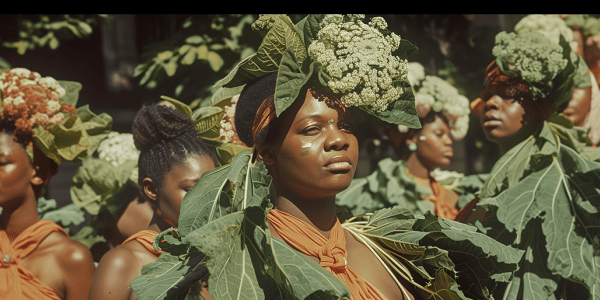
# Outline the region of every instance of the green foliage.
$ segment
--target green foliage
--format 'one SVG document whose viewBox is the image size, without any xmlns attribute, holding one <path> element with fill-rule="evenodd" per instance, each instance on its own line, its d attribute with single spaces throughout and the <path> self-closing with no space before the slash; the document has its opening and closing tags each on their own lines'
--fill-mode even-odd
<svg viewBox="0 0 600 300">
<path fill-rule="evenodd" d="M 84 38 L 90 36 L 93 31 L 93 27 L 103 23 L 107 26 L 110 22 L 110 17 L 102 14 L 94 15 L 73 15 L 66 14 L 57 16 L 41 15 L 38 22 L 26 19 L 21 21 L 19 33 L 19 39 L 15 41 L 3 41 L 2 46 L 16 49 L 20 55 L 24 55 L 26 51 L 48 46 L 50 49 L 54 50 L 58 48 L 62 40 L 66 40 L 74 38 Z"/>
<path fill-rule="evenodd" d="M 153 45 L 143 54 L 141 63 L 136 66 L 133 76 L 139 79 L 139 85 L 166 95 L 172 95 L 195 108 L 201 105 L 204 100 L 209 99 L 214 91 L 211 86 L 214 81 L 224 76 L 232 65 L 254 53 L 254 45 L 246 40 L 246 32 L 255 17 L 251 15 L 203 15 L 189 17 L 176 34 L 174 38 L 159 44 Z"/>
<path fill-rule="evenodd" d="M 598 213 L 600 206 L 600 150 L 591 148 L 586 129 L 573 126 L 566 117 L 559 115 L 551 118 L 538 133 L 507 152 L 494 167 L 482 190 L 482 199 L 478 205 L 487 209 L 486 220 L 478 225 L 482 231 L 499 242 L 525 250 L 525 255 L 520 264 L 520 269 L 508 286 L 504 294 L 505 299 L 584 299 L 597 299 L 600 295 L 599 275 L 600 257 L 598 253 L 600 228 Z"/>
<path fill-rule="evenodd" d="M 406 162 L 401 160 L 395 160 L 391 158 L 384 158 L 378 162 L 376 170 L 368 176 L 354 179 L 349 187 L 337 195 L 336 204 L 354 215 L 359 215 L 365 213 L 371 213 L 379 209 L 397 206 L 403 207 L 416 215 L 423 215 L 428 211 L 434 211 L 434 204 L 429 200 L 421 198 L 432 194 L 431 190 L 422 187 L 405 174 Z M 460 196 L 458 207 L 459 209 L 474 198 L 483 184 L 486 175 L 477 175 L 463 176 L 457 173 L 450 176 L 440 181 L 445 188 L 457 192 Z"/>
<path fill-rule="evenodd" d="M 66 229 L 68 233 L 68 226 L 72 225 L 76 226 L 79 225 L 85 221 L 84 212 L 79 209 L 78 207 L 73 204 L 71 204 L 58 208 L 57 205 L 56 200 L 52 199 L 47 199 L 44 197 L 40 197 L 38 200 L 38 213 L 41 219 L 45 219 L 50 220 L 60 225 Z"/>
</svg>

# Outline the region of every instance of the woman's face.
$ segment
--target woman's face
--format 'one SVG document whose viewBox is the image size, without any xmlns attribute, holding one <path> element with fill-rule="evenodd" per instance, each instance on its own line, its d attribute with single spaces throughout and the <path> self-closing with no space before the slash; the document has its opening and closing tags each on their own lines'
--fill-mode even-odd
<svg viewBox="0 0 600 300">
<path fill-rule="evenodd" d="M 591 105 L 591 87 L 586 88 L 574 88 L 572 97 L 568 103 L 568 105 L 563 112 L 566 116 L 570 118 L 576 126 L 584 126 L 584 123 L 590 111 Z"/>
<path fill-rule="evenodd" d="M 444 120 L 438 116 L 435 116 L 435 120 L 432 122 L 424 124 L 419 135 L 413 138 L 413 142 L 416 142 L 417 146 L 417 150 L 415 152 L 419 160 L 427 169 L 432 170 L 436 168 L 441 168 L 449 165 L 453 155 L 453 141 L 450 128 Z"/>
<path fill-rule="evenodd" d="M 277 193 L 281 195 L 288 193 L 305 198 L 317 198 L 334 196 L 348 187 L 354 175 L 358 159 L 358 143 L 353 131 L 353 122 L 350 114 L 344 106 L 337 100 L 317 100 L 309 89 L 306 94 L 304 101 L 296 101 L 282 116 L 281 132 L 277 140 L 269 145 L 272 160 L 263 160 L 275 178 Z"/>
<path fill-rule="evenodd" d="M 483 110 L 480 119 L 484 131 L 487 139 L 498 144 L 511 144 L 522 141 L 535 131 L 537 123 L 526 113 L 526 109 L 523 105 L 524 99 L 518 94 L 501 92 L 488 87 L 482 92 L 481 97 L 484 102 Z"/>
<path fill-rule="evenodd" d="M 23 145 L 15 141 L 14 136 L 6 133 L 0 130 L 0 207 L 5 209 L 12 205 L 17 206 L 23 201 L 11 201 L 19 199 L 24 200 L 28 193 L 34 196 L 32 186 L 36 177 L 36 172 Z"/>
<path fill-rule="evenodd" d="M 170 224 L 177 224 L 179 217 L 181 203 L 185 195 L 195 184 L 205 172 L 215 168 L 215 164 L 209 155 L 197 156 L 199 155 L 190 155 L 183 161 L 169 170 L 164 176 L 162 185 L 159 191 L 158 206 L 163 218 Z"/>
</svg>

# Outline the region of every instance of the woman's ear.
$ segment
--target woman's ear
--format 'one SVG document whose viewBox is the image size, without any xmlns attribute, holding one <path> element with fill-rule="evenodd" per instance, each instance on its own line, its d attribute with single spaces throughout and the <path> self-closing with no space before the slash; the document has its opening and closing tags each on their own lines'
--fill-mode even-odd
<svg viewBox="0 0 600 300">
<path fill-rule="evenodd" d="M 405 141 L 406 146 L 408 146 L 413 143 L 417 143 L 418 138 L 418 134 L 416 134 L 416 132 L 412 130 L 409 130 L 409 132 Z"/>
<path fill-rule="evenodd" d="M 158 194 L 156 186 L 152 179 L 145 177 L 142 182 L 143 186 L 143 191 L 146 197 L 152 201 L 156 201 L 158 197 Z"/>
<path fill-rule="evenodd" d="M 31 184 L 38 187 L 42 188 L 46 185 L 49 180 L 50 179 L 45 180 L 43 176 L 41 175 L 40 168 L 38 165 L 33 165 L 34 169 L 32 178 L 31 179 Z"/>
<path fill-rule="evenodd" d="M 269 146 L 265 143 L 257 143 L 255 147 L 256 155 L 256 159 L 266 165 L 273 165 L 275 162 L 275 156 L 272 152 Z"/>
</svg>

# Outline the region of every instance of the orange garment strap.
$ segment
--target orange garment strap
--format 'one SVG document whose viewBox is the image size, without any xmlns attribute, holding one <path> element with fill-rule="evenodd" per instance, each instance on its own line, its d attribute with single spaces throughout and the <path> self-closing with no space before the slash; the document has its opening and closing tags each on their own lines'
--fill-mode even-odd
<svg viewBox="0 0 600 300">
<path fill-rule="evenodd" d="M 426 196 L 420 196 L 424 199 L 427 199 L 433 202 L 435 206 L 435 214 L 442 218 L 454 220 L 459 211 L 455 207 L 451 206 L 447 203 L 446 198 L 450 192 L 443 188 L 442 184 L 438 181 L 431 179 L 430 183 L 433 193 L 432 195 Z"/>
<path fill-rule="evenodd" d="M 349 289 L 354 300 L 369 299 L 387 299 L 366 281 L 360 277 L 356 271 L 347 266 L 346 259 L 347 256 L 345 247 L 346 243 L 344 233 L 340 223 L 337 217 L 335 224 L 331 230 L 329 240 L 314 228 L 305 222 L 291 215 L 276 209 L 272 209 L 266 216 L 279 235 L 292 247 L 302 253 L 319 259 L 319 264 L 343 282 Z"/>
<path fill-rule="evenodd" d="M 51 288 L 32 275 L 32 273 L 20 266 L 21 260 L 35 250 L 38 246 L 47 236 L 53 232 L 59 232 L 68 236 L 64 229 L 57 224 L 49 220 L 40 220 L 19 234 L 11 243 L 9 238 L 4 230 L 0 230 L 0 299 L 45 300 L 43 299 L 61 300 Z"/>
<path fill-rule="evenodd" d="M 163 251 L 161 250 L 156 251 L 154 248 L 153 243 L 154 238 L 158 235 L 158 232 L 151 230 L 142 230 L 127 238 L 121 245 L 122 245 L 130 241 L 134 240 L 138 242 L 144 246 L 147 250 L 155 255 L 159 256 Z"/>
</svg>

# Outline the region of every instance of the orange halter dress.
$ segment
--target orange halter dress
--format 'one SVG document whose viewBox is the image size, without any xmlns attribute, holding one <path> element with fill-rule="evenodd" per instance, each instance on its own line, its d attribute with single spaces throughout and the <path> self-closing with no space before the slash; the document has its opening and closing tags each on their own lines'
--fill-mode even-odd
<svg viewBox="0 0 600 300">
<path fill-rule="evenodd" d="M 11 242 L 4 230 L 0 230 L 0 299 L 15 299 L 38 300 L 46 299 L 61 300 L 55 293 L 53 289 L 49 287 L 34 276 L 20 265 L 22 259 L 34 251 L 41 242 L 50 234 L 55 231 L 69 236 L 62 227 L 55 223 L 49 220 L 40 220 L 22 232 Z"/>
</svg>

